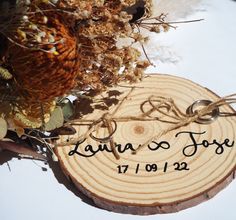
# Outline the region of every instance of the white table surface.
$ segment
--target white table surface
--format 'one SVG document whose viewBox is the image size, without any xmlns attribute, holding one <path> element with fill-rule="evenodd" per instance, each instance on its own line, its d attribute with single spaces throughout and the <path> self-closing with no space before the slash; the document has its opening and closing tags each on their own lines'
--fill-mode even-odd
<svg viewBox="0 0 236 220">
<path fill-rule="evenodd" d="M 0 220 L 39 220 L 58 219 L 56 220 L 75 219 L 114 220 L 118 219 L 127 220 L 150 220 L 154 219 L 165 220 L 197 220 L 202 219 L 206 220 L 210 219 L 219 220 L 223 219 L 228 220 L 236 220 L 236 214 L 234 208 L 236 208 L 236 181 L 232 182 L 229 186 L 212 199 L 197 206 L 175 214 L 147 216 L 145 217 L 119 214 L 106 211 L 92 206 L 84 202 L 70 191 L 63 184 L 59 184 L 51 169 L 46 172 L 43 171 L 31 161 L 14 159 L 9 162 L 11 169 L 10 173 L 6 163 L 0 166 Z M 206 7 L 207 11 L 196 13 L 187 19 L 204 18 L 205 20 L 199 23 L 179 25 L 178 30 L 173 30 L 166 34 L 156 35 L 152 35 L 152 45 L 158 46 L 158 44 L 171 46 L 172 52 L 175 52 L 180 59 L 178 63 L 174 64 L 157 62 L 157 68 L 148 70 L 151 72 L 156 72 L 172 74 L 190 79 L 210 89 L 221 96 L 227 95 L 236 92 L 236 2 L 229 0 L 215 0 L 210 2 Z M 150 56 L 154 58 L 153 54 L 156 54 L 153 49 Z"/>
</svg>

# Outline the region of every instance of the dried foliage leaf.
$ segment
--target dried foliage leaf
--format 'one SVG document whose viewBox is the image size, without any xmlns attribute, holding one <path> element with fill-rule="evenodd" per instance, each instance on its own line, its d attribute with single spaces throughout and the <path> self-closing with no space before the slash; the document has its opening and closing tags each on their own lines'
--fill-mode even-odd
<svg viewBox="0 0 236 220">
<path fill-rule="evenodd" d="M 53 111 L 51 116 L 49 122 L 45 124 L 45 129 L 46 131 L 50 131 L 63 126 L 64 122 L 64 118 L 62 108 L 60 107 L 56 107 L 54 111 Z"/>
<path fill-rule="evenodd" d="M 6 136 L 7 132 L 7 122 L 4 120 L 6 119 L 0 118 L 0 140 L 4 138 Z"/>
<path fill-rule="evenodd" d="M 66 119 L 66 121 L 70 119 L 74 114 L 75 111 L 74 108 L 73 104 L 70 100 L 66 99 L 67 102 L 65 102 L 59 105 L 61 106 L 64 118 L 65 121 Z"/>
</svg>

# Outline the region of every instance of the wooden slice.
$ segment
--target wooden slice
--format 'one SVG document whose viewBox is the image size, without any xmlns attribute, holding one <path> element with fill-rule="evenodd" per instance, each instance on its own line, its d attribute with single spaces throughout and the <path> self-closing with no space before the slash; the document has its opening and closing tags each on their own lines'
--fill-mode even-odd
<svg viewBox="0 0 236 220">
<path fill-rule="evenodd" d="M 120 159 L 116 159 L 113 153 L 105 150 L 96 152 L 100 143 L 89 137 L 82 143 L 77 145 L 77 153 L 70 154 L 75 149 L 75 145 L 56 147 L 55 150 L 64 173 L 84 194 L 93 199 L 96 205 L 110 211 L 141 215 L 148 215 L 158 213 L 170 213 L 179 211 L 196 205 L 211 198 L 231 182 L 234 177 L 236 165 L 236 149 L 234 145 L 236 125 L 236 117 L 219 117 L 215 122 L 206 125 L 194 123 L 170 132 L 159 138 L 153 143 L 139 151 L 134 155 L 130 149 L 131 145 L 135 149 L 164 129 L 168 128 L 172 124 L 158 121 L 138 121 L 118 122 L 113 138 L 114 142 L 122 146 L 120 152 L 116 146 Z M 210 91 L 188 80 L 168 75 L 155 74 L 147 77 L 140 83 L 135 84 L 136 87 L 127 99 L 123 100 L 131 90 L 129 87 L 117 87 L 97 98 L 105 97 L 110 94 L 111 102 L 117 99 L 124 102 L 115 114 L 116 118 L 128 116 L 136 116 L 141 114 L 140 105 L 152 95 L 171 97 L 183 112 L 195 101 L 203 99 L 214 101 L 220 98 Z M 87 131 L 89 127 L 85 125 L 76 125 L 77 134 L 73 136 L 62 136 L 58 144 L 74 140 Z M 91 113 L 84 115 L 82 120 L 98 120 L 106 111 L 97 105 L 95 110 Z M 100 128 L 92 134 L 97 137 L 104 137 L 108 135 L 107 128 Z M 235 112 L 229 105 L 220 108 L 220 112 Z M 111 105 L 109 113 L 116 109 L 118 105 Z M 150 105 L 144 105 L 143 108 L 149 109 Z M 107 147 L 110 151 L 111 147 L 108 142 Z M 194 142 L 198 146 L 194 148 Z"/>
</svg>

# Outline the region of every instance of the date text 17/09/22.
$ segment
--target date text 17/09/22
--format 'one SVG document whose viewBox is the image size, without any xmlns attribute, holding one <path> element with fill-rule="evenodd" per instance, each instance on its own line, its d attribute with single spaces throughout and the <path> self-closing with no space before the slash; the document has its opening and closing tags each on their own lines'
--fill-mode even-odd
<svg viewBox="0 0 236 220">
<path fill-rule="evenodd" d="M 230 148 L 234 147 L 234 145 L 235 141 L 228 138 L 226 138 L 222 141 L 217 141 L 215 138 L 212 142 L 212 140 L 208 140 L 202 139 L 199 141 L 195 140 L 207 133 L 205 132 L 207 131 L 201 132 L 183 131 L 176 134 L 175 137 L 186 136 L 189 138 L 189 144 L 185 146 L 183 146 L 182 152 L 185 157 L 191 157 L 195 155 L 198 151 L 198 149 L 203 147 L 206 148 L 210 147 L 214 147 L 215 151 L 216 154 L 219 155 L 223 154 L 225 150 L 225 148 Z M 82 140 L 77 143 L 74 147 L 68 154 L 70 156 L 76 155 L 82 157 L 91 157 L 99 153 L 100 152 L 105 152 L 112 153 L 111 147 L 106 143 L 99 143 L 98 145 L 94 146 L 93 146 L 89 144 L 83 144 L 86 140 Z M 151 143 L 147 145 L 147 148 L 151 151 L 158 151 L 158 149 L 170 150 L 171 146 L 169 142 L 165 141 L 155 142 L 157 141 L 152 141 Z M 131 144 L 132 143 L 127 143 L 124 145 L 116 143 L 115 144 L 115 145 L 117 152 L 121 154 L 127 151 L 135 152 L 136 147 Z"/>
</svg>

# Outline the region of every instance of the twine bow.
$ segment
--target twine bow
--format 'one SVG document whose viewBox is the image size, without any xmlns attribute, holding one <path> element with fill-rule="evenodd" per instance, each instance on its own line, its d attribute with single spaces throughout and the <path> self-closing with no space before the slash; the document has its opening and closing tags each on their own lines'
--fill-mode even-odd
<svg viewBox="0 0 236 220">
<path fill-rule="evenodd" d="M 151 96 L 139 106 L 142 113 L 137 116 L 114 117 L 115 115 L 120 108 L 123 104 L 125 100 L 129 98 L 135 87 L 133 87 L 126 97 L 119 103 L 115 110 L 111 113 L 107 112 L 101 116 L 98 120 L 86 120 L 80 119 L 75 121 L 70 124 L 73 125 L 79 125 L 76 123 L 89 123 L 89 128 L 86 133 L 81 136 L 69 144 L 75 144 L 79 141 L 86 139 L 90 136 L 93 139 L 102 143 L 110 142 L 111 149 L 116 159 L 120 158 L 116 150 L 115 146 L 115 142 L 113 137 L 117 129 L 117 123 L 121 122 L 140 121 L 159 121 L 172 124 L 167 129 L 163 130 L 156 135 L 151 138 L 137 148 L 133 153 L 135 154 L 153 141 L 168 133 L 169 132 L 188 125 L 193 122 L 196 122 L 198 119 L 211 114 L 214 110 L 220 107 L 236 103 L 236 93 L 231 95 L 220 98 L 219 99 L 204 107 L 199 110 L 195 111 L 191 114 L 183 112 L 176 104 L 173 99 L 161 96 Z M 107 128 L 109 136 L 100 138 L 94 136 L 92 132 L 97 131 L 103 127 Z M 220 112 L 220 116 L 225 117 L 229 117 L 236 116 L 236 112 Z M 145 112 L 145 107 L 148 103 L 151 109 Z M 68 142 L 59 144 L 58 146 L 63 146 L 68 145 Z M 158 113 L 158 116 L 152 116 L 153 113 Z"/>
</svg>

